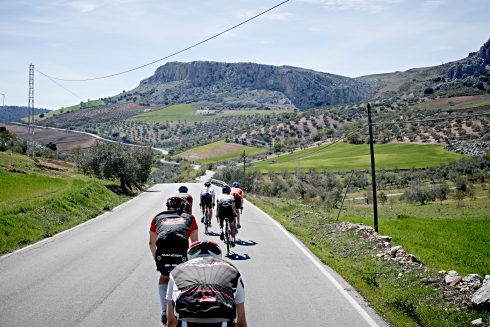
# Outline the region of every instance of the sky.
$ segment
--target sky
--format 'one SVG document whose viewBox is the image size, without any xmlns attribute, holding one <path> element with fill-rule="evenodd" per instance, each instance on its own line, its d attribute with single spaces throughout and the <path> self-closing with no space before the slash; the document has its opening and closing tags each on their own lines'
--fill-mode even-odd
<svg viewBox="0 0 490 327">
<path fill-rule="evenodd" d="M 287 65 L 351 77 L 407 70 L 411 68 L 432 66 L 464 58 L 470 52 L 477 51 L 490 37 L 490 0 L 290 0 L 272 11 L 211 40 L 182 53 L 135 71 L 110 78 L 86 82 L 66 82 L 52 79 L 43 75 L 64 79 L 89 79 L 118 73 L 158 60 L 206 39 L 282 2 L 281 0 L 0 0 L 0 92 L 6 96 L 0 98 L 0 104 L 27 106 L 29 86 L 29 64 L 35 64 L 34 105 L 39 108 L 58 109 L 85 101 L 114 95 L 137 87 L 140 81 L 152 75 L 158 67 L 172 61 L 187 62 L 195 61 L 250 62 L 280 66 Z"/>
</svg>

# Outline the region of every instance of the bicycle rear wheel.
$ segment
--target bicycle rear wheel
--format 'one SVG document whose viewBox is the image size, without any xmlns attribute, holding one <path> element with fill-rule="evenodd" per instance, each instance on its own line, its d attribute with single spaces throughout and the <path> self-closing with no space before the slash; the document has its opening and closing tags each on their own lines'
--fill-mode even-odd
<svg viewBox="0 0 490 327">
<path fill-rule="evenodd" d="M 227 255 L 231 254 L 230 253 L 230 241 L 231 243 L 230 235 L 230 231 L 228 223 L 228 220 L 225 220 L 226 225 L 225 228 L 225 242 L 227 250 Z"/>
</svg>

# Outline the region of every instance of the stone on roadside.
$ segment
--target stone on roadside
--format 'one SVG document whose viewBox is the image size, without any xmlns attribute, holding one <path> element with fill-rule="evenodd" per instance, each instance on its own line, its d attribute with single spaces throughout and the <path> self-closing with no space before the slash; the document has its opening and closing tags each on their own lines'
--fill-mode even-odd
<svg viewBox="0 0 490 327">
<path fill-rule="evenodd" d="M 471 320 L 471 325 L 474 326 L 481 326 L 483 323 L 482 318 L 478 318 L 480 319 L 476 319 L 472 321 Z"/>
<path fill-rule="evenodd" d="M 391 242 L 392 238 L 391 236 L 379 236 L 380 240 L 383 242 Z"/>
<path fill-rule="evenodd" d="M 471 299 L 471 301 L 472 305 L 479 308 L 486 309 L 490 308 L 490 276 L 488 275 L 487 275 L 484 280 L 483 284 L 473 295 Z M 488 276 L 489 278 L 486 277 Z"/>
<path fill-rule="evenodd" d="M 451 284 L 458 275 L 459 277 L 459 275 L 456 270 L 455 272 L 454 270 L 448 272 L 445 277 L 445 283 L 447 284 Z"/>
<path fill-rule="evenodd" d="M 460 282 L 461 282 L 462 278 L 461 276 L 456 276 L 453 280 L 453 281 L 448 285 L 452 287 L 456 285 Z"/>
<path fill-rule="evenodd" d="M 393 257 L 395 257 L 398 251 L 402 249 L 402 246 L 400 245 L 396 246 L 394 246 L 389 249 L 389 254 Z"/>
</svg>

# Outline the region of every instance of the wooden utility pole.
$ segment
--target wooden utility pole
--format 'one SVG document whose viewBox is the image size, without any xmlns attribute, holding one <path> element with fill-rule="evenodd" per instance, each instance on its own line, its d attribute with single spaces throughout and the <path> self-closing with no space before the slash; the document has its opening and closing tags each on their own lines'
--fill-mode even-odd
<svg viewBox="0 0 490 327">
<path fill-rule="evenodd" d="M 369 136 L 370 142 L 370 146 L 371 168 L 372 186 L 373 204 L 374 224 L 374 228 L 377 233 L 378 231 L 378 221 L 377 202 L 376 187 L 375 164 L 374 150 L 373 141 L 372 120 L 371 119 L 371 108 L 370 103 L 367 104 L 368 120 Z"/>
</svg>

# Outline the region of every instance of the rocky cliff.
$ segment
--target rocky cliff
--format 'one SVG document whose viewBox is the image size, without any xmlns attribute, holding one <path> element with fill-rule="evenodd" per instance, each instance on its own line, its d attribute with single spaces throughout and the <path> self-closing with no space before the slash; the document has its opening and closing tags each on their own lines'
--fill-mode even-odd
<svg viewBox="0 0 490 327">
<path fill-rule="evenodd" d="M 448 70 L 446 75 L 448 79 L 452 80 L 464 78 L 472 76 L 479 76 L 486 75 L 488 70 L 490 72 L 490 38 L 486 43 L 485 42 L 478 52 L 474 52 L 470 53 L 468 57 L 459 61 L 453 64 Z"/>
<path fill-rule="evenodd" d="M 370 98 L 374 90 L 370 84 L 346 77 L 294 67 L 263 65 L 252 63 L 227 63 L 198 61 L 189 63 L 171 62 L 158 68 L 154 75 L 142 81 L 137 91 L 151 104 L 162 104 L 200 102 L 204 101 L 219 104 L 233 108 L 262 106 L 267 107 L 281 106 L 286 107 L 291 106 L 301 109 L 362 101 Z"/>
</svg>

